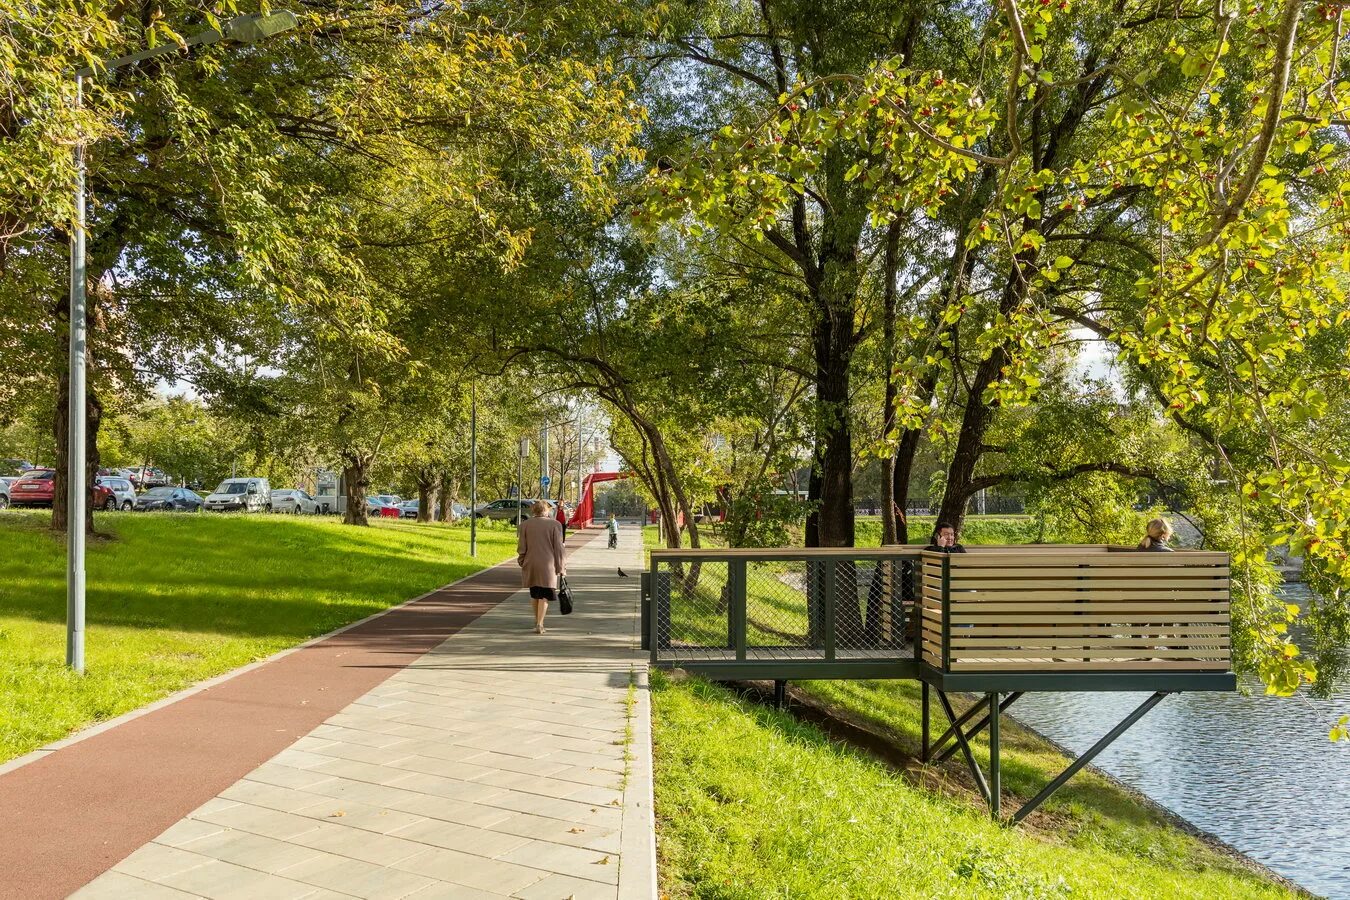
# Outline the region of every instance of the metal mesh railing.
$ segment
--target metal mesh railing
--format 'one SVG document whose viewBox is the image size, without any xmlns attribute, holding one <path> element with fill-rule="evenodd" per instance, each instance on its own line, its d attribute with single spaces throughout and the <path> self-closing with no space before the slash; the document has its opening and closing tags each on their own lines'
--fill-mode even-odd
<svg viewBox="0 0 1350 900">
<path fill-rule="evenodd" d="M 914 639 L 914 601 L 917 591 L 917 553 L 911 549 L 859 550 L 854 556 L 832 551 L 699 551 L 654 553 L 651 570 L 651 607 L 648 637 L 655 661 L 813 659 L 887 659 L 911 656 Z"/>
</svg>

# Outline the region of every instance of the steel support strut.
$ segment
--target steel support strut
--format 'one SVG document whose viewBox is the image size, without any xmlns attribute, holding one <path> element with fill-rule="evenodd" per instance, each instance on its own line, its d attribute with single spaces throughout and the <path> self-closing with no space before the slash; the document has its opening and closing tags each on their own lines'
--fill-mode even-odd
<svg viewBox="0 0 1350 900">
<path fill-rule="evenodd" d="M 1127 717 L 1090 748 L 1071 763 L 1068 767 L 1018 810 L 1010 819 L 1011 824 L 1017 824 L 1046 800 L 1074 775 L 1167 696 L 1169 692 L 1157 691 L 1149 697 Z"/>
<path fill-rule="evenodd" d="M 969 744 L 964 733 L 959 726 L 957 717 L 945 692 L 938 690 L 937 695 L 947 717 L 952 726 L 957 743 L 963 754 L 973 778 L 986 803 L 991 803 L 990 789 L 980 768 L 975 760 Z"/>
<path fill-rule="evenodd" d="M 949 712 L 949 726 L 929 749 L 930 756 L 941 753 L 949 740 L 959 733 L 962 726 L 981 711 L 988 700 L 987 695 L 978 699 L 972 707 L 955 720 L 951 720 Z M 938 690 L 939 696 L 946 696 L 942 691 Z M 948 754 L 944 754 L 938 759 L 945 759 Z M 953 744 L 952 750 L 957 749 L 957 745 Z"/>
<path fill-rule="evenodd" d="M 1001 776 L 999 714 L 1019 696 L 1020 692 L 1012 694 L 1000 702 L 999 692 L 991 692 L 978 699 L 963 716 L 957 717 L 945 692 L 937 690 L 938 698 L 952 726 L 947 731 L 955 737 L 955 744 L 948 752 L 936 757 L 935 762 L 946 758 L 957 749 L 961 751 L 971 773 L 995 820 L 1001 821 Z M 1006 821 L 1010 824 L 1018 824 L 1162 700 L 1170 692 L 1158 691 L 1149 696 L 1131 713 L 1089 749 L 1070 763 L 1066 768 Z M 990 779 L 986 780 L 972 753 L 969 740 L 987 725 L 990 733 Z M 984 719 L 968 730 L 960 727 L 982 707 L 991 710 Z"/>
<path fill-rule="evenodd" d="M 965 733 L 968 740 L 976 736 L 987 726 L 992 726 L 991 715 L 987 711 L 984 716 L 969 729 Z M 1007 710 L 1024 692 L 1018 691 L 1008 694 L 999 704 L 999 713 Z M 948 758 L 958 750 L 957 746 L 953 743 L 935 757 L 934 762 L 941 762 Z M 988 706 L 990 702 L 989 697 L 992 695 L 987 695 L 972 710 Z"/>
</svg>

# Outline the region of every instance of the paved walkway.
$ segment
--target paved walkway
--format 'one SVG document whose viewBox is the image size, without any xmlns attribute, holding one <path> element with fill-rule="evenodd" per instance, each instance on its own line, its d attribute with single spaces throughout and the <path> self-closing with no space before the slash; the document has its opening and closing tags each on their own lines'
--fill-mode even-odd
<svg viewBox="0 0 1350 900">
<path fill-rule="evenodd" d="M 324 898 L 649 898 L 655 896 L 649 721 L 643 660 L 636 647 L 640 531 L 626 528 L 618 551 L 607 550 L 601 535 L 574 550 L 569 566 L 579 607 L 572 617 L 550 616 L 548 635 L 536 636 L 523 592 L 497 605 L 409 664 L 404 661 L 377 663 L 379 683 L 210 799 L 75 894 L 82 898 Z"/>
</svg>

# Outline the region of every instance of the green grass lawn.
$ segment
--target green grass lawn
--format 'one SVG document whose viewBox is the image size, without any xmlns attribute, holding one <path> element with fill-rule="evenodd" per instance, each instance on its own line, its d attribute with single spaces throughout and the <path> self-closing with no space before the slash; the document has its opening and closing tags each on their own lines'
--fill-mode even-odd
<svg viewBox="0 0 1350 900">
<path fill-rule="evenodd" d="M 1293 896 L 1179 831 L 1096 776 L 1085 777 L 1029 829 L 993 825 L 983 807 L 952 782 L 960 780 L 954 767 L 902 774 L 783 713 L 741 702 L 728 691 L 697 680 L 676 683 L 655 672 L 652 677 L 657 820 L 662 892 L 672 898 L 1024 898 L 1257 898 Z M 1006 735 L 1005 783 L 1019 793 L 1065 760 L 1024 734 Z M 905 684 L 900 695 L 876 713 L 906 734 L 918 727 Z M 884 701 L 876 685 L 840 684 L 835 699 L 853 704 Z"/>
<path fill-rule="evenodd" d="M 193 683 L 243 665 L 399 603 L 515 554 L 515 532 L 511 527 L 479 527 L 478 559 L 468 557 L 468 528 L 387 520 L 363 529 L 345 526 L 331 518 L 100 513 L 97 526 L 110 537 L 88 544 L 86 676 L 76 677 L 65 668 L 65 544 L 47 530 L 48 512 L 0 512 L 0 761 L 15 757 L 90 724 L 135 709 Z"/>
</svg>

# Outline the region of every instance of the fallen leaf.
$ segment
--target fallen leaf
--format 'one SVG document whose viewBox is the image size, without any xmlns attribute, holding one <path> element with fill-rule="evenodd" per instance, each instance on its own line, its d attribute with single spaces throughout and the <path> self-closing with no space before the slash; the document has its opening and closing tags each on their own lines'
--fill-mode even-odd
<svg viewBox="0 0 1350 900">
<path fill-rule="evenodd" d="M 593 864 L 600 865 L 604 865 L 609 864 L 611 858 L 607 855 L 595 863 Z"/>
<path fill-rule="evenodd" d="M 339 810 L 335 812 L 330 814 L 329 813 L 329 817 L 341 817 L 345 816 L 345 811 Z"/>
<path fill-rule="evenodd" d="M 586 829 L 578 827 L 574 827 L 569 829 L 569 833 L 577 834 L 578 833 L 583 833 Z"/>
</svg>

